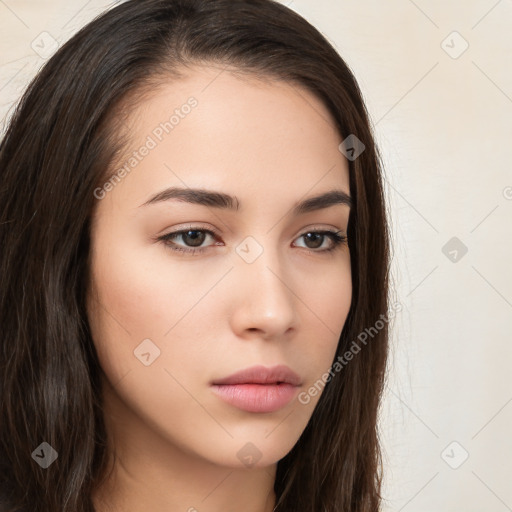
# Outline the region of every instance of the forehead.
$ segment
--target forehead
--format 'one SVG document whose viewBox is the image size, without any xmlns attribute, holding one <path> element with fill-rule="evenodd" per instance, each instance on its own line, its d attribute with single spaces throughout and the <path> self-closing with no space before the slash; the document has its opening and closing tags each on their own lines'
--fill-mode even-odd
<svg viewBox="0 0 512 512">
<path fill-rule="evenodd" d="M 156 189 L 173 185 L 219 189 L 244 197 L 244 192 L 236 188 L 237 183 L 246 191 L 258 193 L 263 189 L 279 191 L 282 198 L 289 192 L 294 202 L 309 191 L 321 191 L 334 186 L 349 193 L 348 163 L 338 148 L 341 138 L 332 115 L 319 98 L 299 85 L 225 70 L 215 67 L 197 67 L 189 69 L 180 79 L 163 82 L 133 108 L 124 126 L 130 139 L 129 146 L 112 171 L 122 167 L 129 169 L 129 174 L 120 187 L 143 199 Z M 136 155 L 145 147 L 144 156 Z"/>
</svg>

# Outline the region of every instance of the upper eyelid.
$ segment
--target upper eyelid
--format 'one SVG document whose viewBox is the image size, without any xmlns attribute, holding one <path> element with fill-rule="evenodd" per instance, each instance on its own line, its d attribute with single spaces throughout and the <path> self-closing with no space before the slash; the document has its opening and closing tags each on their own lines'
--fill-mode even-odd
<svg viewBox="0 0 512 512">
<path fill-rule="evenodd" d="M 195 231 L 201 231 L 210 232 L 218 236 L 221 236 L 221 232 L 217 229 L 212 227 L 207 226 L 203 226 L 199 224 L 188 223 L 184 226 L 177 229 L 164 234 L 163 236 L 170 234 L 182 233 L 190 230 Z M 308 227 L 302 228 L 299 234 L 302 234 L 311 230 L 315 231 L 332 231 L 332 230 L 346 234 L 346 230 L 333 226 L 322 226 L 322 223 L 318 223 L 312 225 Z"/>
<path fill-rule="evenodd" d="M 215 229 L 199 226 L 193 226 L 189 227 L 185 227 L 172 231 L 160 236 L 165 237 L 172 235 L 178 235 L 186 233 L 188 231 L 200 231 L 205 232 L 215 237 L 220 237 L 220 233 Z M 297 237 L 309 232 L 315 231 L 320 232 L 326 232 L 339 233 L 340 235 L 347 236 L 346 230 L 341 229 L 333 227 L 319 227 L 317 224 L 316 226 L 305 228 L 297 235 Z"/>
</svg>

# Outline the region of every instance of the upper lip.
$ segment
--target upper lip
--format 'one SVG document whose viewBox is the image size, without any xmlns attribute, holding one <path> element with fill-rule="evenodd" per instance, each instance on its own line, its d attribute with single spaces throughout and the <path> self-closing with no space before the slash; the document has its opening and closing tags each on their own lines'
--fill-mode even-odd
<svg viewBox="0 0 512 512">
<path fill-rule="evenodd" d="M 222 385 L 233 384 L 248 384 L 252 383 L 257 384 L 263 384 L 288 383 L 298 387 L 301 383 L 301 378 L 286 365 L 278 365 L 268 368 L 261 365 L 257 365 L 237 372 L 227 377 L 213 381 L 212 384 Z"/>
</svg>

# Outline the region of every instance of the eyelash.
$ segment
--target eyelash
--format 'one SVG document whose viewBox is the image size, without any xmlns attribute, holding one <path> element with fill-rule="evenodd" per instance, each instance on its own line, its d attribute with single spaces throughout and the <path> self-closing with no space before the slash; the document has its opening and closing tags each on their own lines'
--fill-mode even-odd
<svg viewBox="0 0 512 512">
<path fill-rule="evenodd" d="M 184 230 L 176 231 L 162 236 L 157 239 L 165 244 L 170 249 L 177 252 L 187 253 L 192 255 L 205 252 L 210 246 L 199 248 L 183 248 L 172 243 L 171 240 L 190 231 L 201 232 L 211 235 L 214 238 L 218 237 L 217 233 L 211 230 L 192 226 Z M 307 251 L 314 253 L 329 253 L 341 248 L 342 244 L 346 243 L 347 239 L 346 235 L 340 235 L 341 231 L 319 230 L 309 230 L 300 235 L 298 238 L 303 237 L 307 234 L 312 233 L 327 236 L 331 239 L 332 243 L 331 248 L 318 250 L 305 248 Z"/>
</svg>

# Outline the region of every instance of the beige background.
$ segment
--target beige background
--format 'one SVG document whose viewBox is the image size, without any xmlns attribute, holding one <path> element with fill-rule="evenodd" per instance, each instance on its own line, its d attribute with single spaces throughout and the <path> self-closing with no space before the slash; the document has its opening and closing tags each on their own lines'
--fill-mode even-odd
<svg viewBox="0 0 512 512">
<path fill-rule="evenodd" d="M 382 436 L 385 452 L 385 511 L 424 512 L 504 512 L 512 509 L 512 375 L 512 272 L 511 268 L 512 170 L 512 0 L 345 0 L 286 0 L 286 4 L 304 16 L 328 37 L 355 73 L 363 90 L 386 164 L 386 185 L 392 216 L 394 243 L 393 275 L 396 297 L 404 307 L 393 323 L 393 345 L 389 380 L 382 411 Z M 52 50 L 50 35 L 60 44 L 110 4 L 99 0 L 0 0 L 0 117 L 5 120 L 18 96 Z M 442 249 L 455 236 L 455 245 Z M 462 243 L 469 251 L 461 257 Z"/>
</svg>

